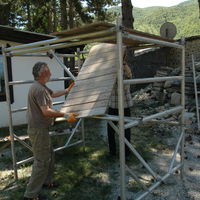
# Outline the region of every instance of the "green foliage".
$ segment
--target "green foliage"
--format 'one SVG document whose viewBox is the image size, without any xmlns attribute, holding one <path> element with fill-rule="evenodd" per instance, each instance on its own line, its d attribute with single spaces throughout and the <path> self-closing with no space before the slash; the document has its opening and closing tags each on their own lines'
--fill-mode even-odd
<svg viewBox="0 0 200 200">
<path fill-rule="evenodd" d="M 71 1 L 63 0 L 15 0 L 14 4 L 12 0 L 2 0 L 0 3 L 0 24 L 5 25 L 21 28 L 25 30 L 43 33 L 49 33 L 69 29 L 80 26 L 84 24 L 91 23 L 95 21 L 110 21 L 114 16 L 110 13 L 106 12 L 110 6 L 115 6 L 119 4 L 119 0 L 75 0 Z"/>
<path fill-rule="evenodd" d="M 177 34 L 175 38 L 178 39 L 182 37 L 189 37 L 195 35 L 199 35 L 200 33 L 200 28 L 199 30 L 200 24 L 199 14 L 198 1 L 196 0 L 189 0 L 176 6 L 168 7 L 158 7 L 140 8 L 134 7 L 133 9 L 134 23 L 134 28 L 137 30 L 153 34 L 160 35 L 160 29 L 161 25 L 167 21 L 170 22 L 174 23 L 177 29 Z M 116 7 L 109 9 L 109 12 L 117 14 L 120 14 L 120 7 Z"/>
</svg>

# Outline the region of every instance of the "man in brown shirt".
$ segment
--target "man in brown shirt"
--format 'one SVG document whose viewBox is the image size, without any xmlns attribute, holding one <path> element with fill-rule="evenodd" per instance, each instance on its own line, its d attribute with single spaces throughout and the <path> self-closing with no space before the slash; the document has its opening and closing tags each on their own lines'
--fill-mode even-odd
<svg viewBox="0 0 200 200">
<path fill-rule="evenodd" d="M 35 81 L 32 85 L 29 90 L 28 97 L 28 109 L 27 113 L 28 123 L 28 129 L 27 131 L 32 145 L 34 160 L 31 177 L 27 186 L 27 188 L 24 196 L 24 200 L 41 200 L 38 195 L 43 185 L 53 186 L 54 157 L 54 154 L 49 134 L 49 128 L 52 123 L 54 118 L 59 117 L 65 117 L 69 123 L 78 120 L 76 119 L 77 113 L 64 113 L 57 111 L 52 108 L 52 98 L 59 97 L 68 93 L 74 84 L 71 84 L 67 89 L 58 91 L 53 91 L 49 89 L 46 85 L 50 78 L 51 72 L 47 64 L 43 62 L 37 62 L 34 66 L 32 71 Z"/>
</svg>

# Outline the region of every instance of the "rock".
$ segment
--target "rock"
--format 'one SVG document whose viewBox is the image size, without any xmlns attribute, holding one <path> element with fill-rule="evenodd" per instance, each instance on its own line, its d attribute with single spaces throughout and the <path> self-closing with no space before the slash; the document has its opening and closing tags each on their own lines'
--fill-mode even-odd
<svg viewBox="0 0 200 200">
<path fill-rule="evenodd" d="M 173 94 L 172 92 L 171 99 L 171 104 L 176 105 L 180 105 L 181 99 L 181 94 L 180 93 L 174 92 Z"/>
<path fill-rule="evenodd" d="M 192 141 L 192 136 L 191 135 L 187 135 L 189 136 L 185 137 L 185 141 L 188 141 L 186 142 Z"/>
<path fill-rule="evenodd" d="M 173 82 L 174 81 L 165 81 L 164 86 L 164 88 L 170 88 L 172 86 Z"/>
<path fill-rule="evenodd" d="M 189 125 L 193 123 L 191 122 L 194 122 L 196 120 L 195 115 L 195 113 L 191 112 L 185 112 L 184 115 L 184 120 L 186 125 Z"/>
</svg>

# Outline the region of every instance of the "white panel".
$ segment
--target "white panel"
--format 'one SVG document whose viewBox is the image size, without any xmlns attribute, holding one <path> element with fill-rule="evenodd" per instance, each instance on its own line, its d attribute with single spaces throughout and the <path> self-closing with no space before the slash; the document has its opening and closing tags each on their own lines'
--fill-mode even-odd
<svg viewBox="0 0 200 200">
<path fill-rule="evenodd" d="M 51 59 L 47 57 L 17 57 L 17 56 L 11 58 L 12 65 L 12 69 L 13 81 L 16 80 L 33 80 L 32 72 L 32 68 L 36 62 L 40 61 L 42 62 L 46 62 L 49 66 L 51 70 L 52 74 L 52 78 L 64 77 L 63 69 L 58 65 L 54 59 Z M 16 109 L 24 107 L 28 106 L 27 105 L 27 97 L 29 88 L 32 84 L 24 84 L 20 85 L 15 85 L 13 86 L 14 90 L 14 102 L 12 105 L 12 109 Z M 3 127 L 8 126 L 8 115 L 7 106 L 6 102 L 0 102 L 0 111 L 5 113 L 0 115 L 0 127 Z M 26 113 L 25 111 L 23 112 L 18 112 L 13 114 L 13 123 L 14 125 L 25 124 L 26 122 Z M 50 89 L 55 90 L 59 90 L 64 89 L 64 81 L 57 81 L 55 82 L 47 83 L 47 85 Z M 64 97 L 60 97 L 58 98 L 52 99 L 57 102 L 58 101 L 64 101 Z M 60 109 L 60 105 L 53 107 L 56 109 Z"/>
</svg>

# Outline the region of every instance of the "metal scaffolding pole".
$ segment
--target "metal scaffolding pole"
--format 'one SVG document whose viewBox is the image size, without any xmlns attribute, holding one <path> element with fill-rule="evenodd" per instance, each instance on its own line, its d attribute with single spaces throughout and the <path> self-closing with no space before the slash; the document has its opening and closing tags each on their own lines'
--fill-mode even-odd
<svg viewBox="0 0 200 200">
<path fill-rule="evenodd" d="M 185 111 L 185 40 L 183 37 L 181 41 L 183 46 L 182 51 L 181 63 L 182 65 L 181 70 L 181 74 L 183 78 L 181 82 L 181 104 L 184 109 L 182 111 L 181 118 L 181 122 L 182 126 L 181 127 L 181 131 L 183 134 L 183 136 L 181 146 L 181 165 L 182 163 L 181 170 L 181 176 L 183 179 L 184 169 L 184 151 L 185 135 L 185 127 L 183 125 L 185 121 L 184 117 Z"/>
<path fill-rule="evenodd" d="M 21 165 L 21 164 L 29 162 L 33 160 L 33 157 L 28 158 L 17 162 L 15 152 L 15 146 L 14 139 L 17 139 L 17 141 L 30 150 L 32 150 L 32 149 L 28 144 L 21 140 L 18 136 L 14 134 L 13 127 L 13 123 L 12 114 L 18 112 L 22 112 L 27 110 L 27 107 L 26 107 L 15 109 L 12 110 L 11 107 L 10 96 L 9 87 L 13 85 L 30 84 L 34 82 L 33 80 L 14 81 L 10 81 L 9 83 L 8 77 L 7 60 L 7 56 L 9 55 L 6 55 L 4 46 L 2 46 L 3 63 L 4 69 L 5 84 L 6 94 L 6 98 L 8 110 L 9 124 L 9 129 L 11 141 L 11 149 L 13 162 L 13 166 L 15 179 L 16 181 L 18 178 L 17 166 Z M 56 59 L 56 60 L 60 65 L 65 70 L 72 76 L 70 77 L 62 77 L 58 78 L 50 79 L 50 82 L 54 81 L 58 81 L 75 79 L 75 78 L 62 62 L 61 63 L 60 59 L 57 57 L 61 55 L 56 54 L 55 55 L 53 51 L 54 56 Z M 74 143 L 73 144 L 68 144 L 63 147 L 61 147 L 54 150 L 57 151 L 58 151 L 65 148 L 79 144 L 84 142 L 85 137 L 83 136 L 84 132 L 83 132 L 82 136 L 82 140 L 80 140 Z M 69 142 L 75 133 L 76 129 L 77 129 L 80 122 L 78 122 L 78 124 L 75 128 L 68 141 Z M 65 102 L 54 102 L 53 105 L 56 105 L 64 103 Z"/>
<path fill-rule="evenodd" d="M 153 44 L 161 45 L 171 47 L 182 49 L 184 48 L 184 46 L 176 43 L 169 42 L 156 39 L 147 38 L 145 37 L 136 35 L 130 34 L 126 32 L 124 34 L 123 32 L 123 37 L 129 39 L 135 40 L 143 42 L 147 42 Z"/>
<path fill-rule="evenodd" d="M 55 38 L 43 41 L 35 42 L 27 44 L 18 45 L 13 47 L 9 47 L 5 49 L 5 52 L 7 52 L 23 49 L 29 49 L 35 47 L 40 47 L 42 45 L 48 45 L 52 44 L 59 43 L 67 41 L 74 41 L 78 39 L 82 39 L 91 37 L 96 36 L 102 37 L 107 34 L 112 34 L 116 31 L 114 30 L 116 29 L 112 28 L 108 30 L 99 31 L 94 33 L 90 33 L 79 35 L 72 36 L 61 38 Z"/>
<path fill-rule="evenodd" d="M 121 19 L 118 19 L 117 22 L 117 48 L 119 60 L 118 68 L 117 73 L 118 93 L 118 100 L 119 120 L 119 133 L 120 155 L 120 188 L 121 200 L 126 200 L 126 195 L 125 188 L 126 190 L 125 183 L 125 145 L 124 132 L 125 134 L 124 127 L 124 96 L 123 73 L 123 56 L 122 52 L 123 52 L 122 36 L 122 32 L 121 27 L 122 27 L 122 23 Z"/>
<path fill-rule="evenodd" d="M 59 64 L 71 78 L 75 81 L 76 79 L 74 76 L 68 69 L 60 59 L 53 51 L 54 50 L 50 50 L 50 52 L 54 57 L 55 59 Z"/>
<path fill-rule="evenodd" d="M 8 111 L 9 127 L 9 131 L 11 139 L 11 148 L 13 164 L 14 174 L 15 179 L 17 180 L 18 178 L 16 162 L 15 148 L 14 141 L 13 124 L 12 118 L 11 107 L 10 95 L 9 84 L 8 73 L 7 58 L 4 51 L 4 46 L 2 45 L 3 64 L 4 68 L 5 87 L 6 93 L 6 99 Z"/>
<path fill-rule="evenodd" d="M 24 81 L 16 82 L 18 81 L 9 82 L 8 76 L 6 56 L 11 56 L 22 55 L 33 52 L 38 52 L 51 50 L 55 58 L 62 68 L 67 71 L 74 81 L 75 78 L 58 57 L 59 55 L 55 54 L 52 49 L 67 47 L 95 42 L 116 42 L 119 61 L 117 66 L 118 102 L 119 117 L 107 115 L 95 118 L 100 118 L 119 122 L 119 129 L 113 126 L 119 134 L 120 162 L 120 194 L 121 200 L 126 200 L 126 191 L 125 174 L 126 170 L 140 182 L 135 173 L 132 172 L 130 168 L 126 167 L 125 162 L 125 143 L 146 167 L 147 169 L 157 181 L 157 182 L 147 189 L 146 185 L 141 185 L 146 191 L 141 194 L 136 200 L 139 200 L 143 198 L 159 185 L 177 169 L 181 167 L 181 176 L 183 176 L 184 168 L 184 136 L 185 132 L 184 123 L 185 101 L 185 48 L 182 39 L 182 44 L 174 43 L 142 36 L 136 35 L 134 33 L 130 33 L 123 29 L 121 19 L 118 18 L 116 27 L 108 30 L 100 31 L 61 38 L 56 38 L 44 41 L 12 47 L 6 48 L 2 47 L 3 57 L 6 94 L 6 99 L 8 107 L 9 119 L 9 128 L 11 139 L 11 146 L 13 161 L 13 166 L 15 173 L 15 177 L 17 180 L 17 165 L 27 162 L 33 159 L 33 157 L 27 159 L 23 161 L 16 162 L 14 144 L 14 138 L 12 118 L 12 113 L 23 111 L 27 108 L 16 109 L 12 111 L 10 101 L 9 85 L 22 84 L 30 83 L 30 81 Z M 142 158 L 132 146 L 124 137 L 125 129 L 139 125 L 144 122 L 147 122 L 166 115 L 181 112 L 181 135 L 177 143 L 167 174 L 161 178 L 155 174 Z M 181 75 L 179 76 L 146 78 L 140 79 L 123 80 L 123 39 L 127 39 L 151 44 L 171 47 L 180 49 L 182 52 L 182 61 Z M 168 80 L 177 80 L 181 81 L 181 105 L 162 112 L 151 115 L 140 119 L 136 119 L 124 117 L 124 84 L 136 84 L 166 81 Z M 70 146 L 76 145 L 85 142 L 85 138 L 83 121 L 80 120 L 77 124 L 76 128 L 74 129 L 65 145 L 54 150 L 54 151 L 58 151 Z M 79 124 L 82 124 L 82 139 L 72 144 L 69 144 Z M 174 167 L 175 158 L 180 145 L 181 147 L 181 163 Z M 80 49 L 77 54 L 79 66 L 80 66 Z M 96 37 L 93 39 L 87 39 L 94 36 Z M 112 124 L 114 123 L 110 122 L 108 123 Z"/>
<path fill-rule="evenodd" d="M 64 43 L 44 46 L 42 47 L 36 47 L 31 49 L 27 49 L 10 52 L 6 53 L 7 56 L 13 56 L 20 55 L 28 53 L 32 53 L 40 51 L 42 52 L 47 51 L 50 49 L 56 49 L 60 48 L 76 46 L 94 42 L 104 42 L 112 40 L 114 41 L 117 38 L 114 36 L 106 36 L 108 37 L 99 38 L 95 38 L 91 40 L 91 39 L 80 41 Z"/>
</svg>

